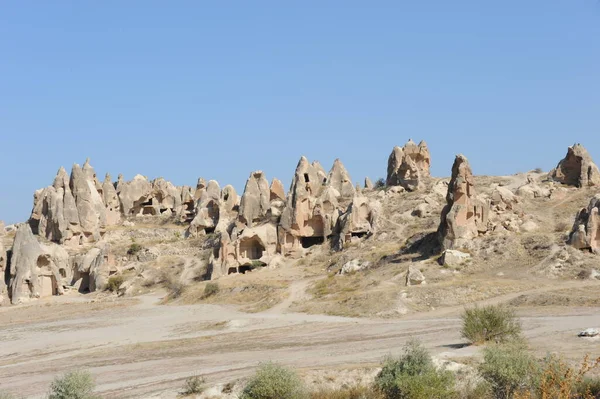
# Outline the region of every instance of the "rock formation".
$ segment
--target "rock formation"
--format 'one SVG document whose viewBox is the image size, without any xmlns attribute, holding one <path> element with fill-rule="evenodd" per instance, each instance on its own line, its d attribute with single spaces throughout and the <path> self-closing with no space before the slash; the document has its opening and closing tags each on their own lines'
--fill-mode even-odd
<svg viewBox="0 0 600 399">
<path fill-rule="evenodd" d="M 113 222 L 112 218 L 107 219 L 106 208 L 102 197 L 103 187 L 97 180 L 95 173 L 88 160 L 82 169 L 77 163 L 73 167 L 70 178 L 64 168 L 60 168 L 52 186 L 36 191 L 34 198 L 34 205 L 29 222 L 34 232 L 52 241 L 63 244 L 76 245 L 99 240 L 108 222 Z"/>
<path fill-rule="evenodd" d="M 8 261 L 7 256 L 7 252 L 1 240 L 0 241 L 0 306 L 7 301 L 8 297 L 7 287 L 5 281 L 6 270 Z"/>
<path fill-rule="evenodd" d="M 115 186 L 112 181 L 110 174 L 107 173 L 104 181 L 102 185 L 102 196 L 104 204 L 106 208 L 106 223 L 108 226 L 115 225 L 119 223 L 121 219 L 121 211 L 120 202 Z"/>
<path fill-rule="evenodd" d="M 367 190 L 371 190 L 375 187 L 374 186 L 370 178 L 368 177 L 366 177 L 364 183 L 364 188 Z"/>
<path fill-rule="evenodd" d="M 111 272 L 115 272 L 114 261 L 111 257 L 108 244 L 102 244 L 92 248 L 87 253 L 76 255 L 71 259 L 73 272 L 72 279 L 72 286 L 82 293 L 105 290 L 108 279 Z"/>
<path fill-rule="evenodd" d="M 462 155 L 457 155 L 452 168 L 452 176 L 449 185 L 446 199 L 447 203 L 442 212 L 441 221 L 438 232 L 443 250 L 465 247 L 469 241 L 478 236 L 478 234 L 487 231 L 489 205 L 476 198 L 473 182 L 473 176 L 470 166 L 466 157 Z"/>
<path fill-rule="evenodd" d="M 202 188 L 196 191 L 200 196 L 196 204 L 196 214 L 188 230 L 190 235 L 197 236 L 214 232 L 220 219 L 220 210 L 221 190 L 217 181 L 210 180 L 204 189 Z"/>
<path fill-rule="evenodd" d="M 596 186 L 600 185 L 600 172 L 587 151 L 582 145 L 577 143 L 568 148 L 566 157 L 560 161 L 555 169 L 551 171 L 549 175 L 552 179 L 567 185 L 577 186 L 575 187 Z"/>
<path fill-rule="evenodd" d="M 396 146 L 393 150 L 388 160 L 386 185 L 391 186 L 401 186 L 410 191 L 415 191 L 423 188 L 424 180 L 430 176 L 430 164 L 431 160 L 429 151 L 426 143 L 422 141 L 417 145 L 410 139 L 403 148 Z"/>
<path fill-rule="evenodd" d="M 596 194 L 590 201 L 588 207 L 580 210 L 577 215 L 569 238 L 569 244 L 578 249 L 588 249 L 595 253 L 600 252 L 600 220 L 598 215 L 600 208 L 600 194 Z"/>
<path fill-rule="evenodd" d="M 246 183 L 243 195 L 241 199 L 239 211 L 239 217 L 240 221 L 250 227 L 255 223 L 266 217 L 270 207 L 271 190 L 270 192 L 269 184 L 262 171 L 256 171 L 252 172 Z"/>
<path fill-rule="evenodd" d="M 340 160 L 336 159 L 329 173 L 325 184 L 335 189 L 344 198 L 352 198 L 355 193 L 355 188 L 348 173 L 346 169 Z"/>
<path fill-rule="evenodd" d="M 338 198 L 342 195 L 335 188 L 326 185 L 327 179 L 321 166 L 316 162 L 311 163 L 302 156 L 297 166 L 285 207 L 282 214 L 278 233 L 279 237 L 278 243 L 281 253 L 285 255 L 322 242 L 333 233 L 340 213 L 338 209 Z"/>
<path fill-rule="evenodd" d="M 339 219 L 338 226 L 339 231 L 337 240 L 334 244 L 335 250 L 341 250 L 354 239 L 359 239 L 374 232 L 377 226 L 377 219 L 381 206 L 379 202 L 375 201 L 370 201 L 367 197 L 360 195 L 356 195 L 353 199 L 346 211 Z"/>
</svg>

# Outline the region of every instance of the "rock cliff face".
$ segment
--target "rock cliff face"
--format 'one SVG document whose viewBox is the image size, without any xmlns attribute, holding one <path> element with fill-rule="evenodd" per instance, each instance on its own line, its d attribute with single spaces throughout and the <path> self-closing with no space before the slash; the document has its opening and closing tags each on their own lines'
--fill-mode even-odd
<svg viewBox="0 0 600 399">
<path fill-rule="evenodd" d="M 600 172 L 587 151 L 581 144 L 575 144 L 569 147 L 565 158 L 560 161 L 555 169 L 550 172 L 549 177 L 564 184 L 578 187 L 595 186 L 600 185 Z"/>
<path fill-rule="evenodd" d="M 471 168 L 466 157 L 462 155 L 457 155 L 452 170 L 452 176 L 449 184 L 446 198 L 447 204 L 442 212 L 441 221 L 438 231 L 440 237 L 440 241 L 443 249 L 452 249 L 468 247 L 469 241 L 478 236 L 478 234 L 486 232 L 488 227 L 488 216 L 490 205 L 476 198 Z"/>
<path fill-rule="evenodd" d="M 422 141 L 417 145 L 410 139 L 403 148 L 396 146 L 392 152 L 388 160 L 386 185 L 391 186 L 401 186 L 409 191 L 415 191 L 423 189 L 424 185 L 424 179 L 430 177 L 430 169 L 431 157 L 426 143 Z"/>
</svg>

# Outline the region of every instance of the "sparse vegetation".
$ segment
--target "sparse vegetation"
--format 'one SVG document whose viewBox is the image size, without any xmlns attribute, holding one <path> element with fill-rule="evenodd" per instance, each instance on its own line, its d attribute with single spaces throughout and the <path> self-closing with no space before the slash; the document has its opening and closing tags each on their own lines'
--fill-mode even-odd
<svg viewBox="0 0 600 399">
<path fill-rule="evenodd" d="M 455 381 L 454 375 L 450 371 L 436 369 L 429 353 L 418 341 L 412 340 L 404 348 L 404 352 L 399 358 L 388 357 L 383 361 L 382 368 L 375 381 L 376 386 L 386 399 L 445 399 L 456 395 L 454 387 Z"/>
<path fill-rule="evenodd" d="M 94 394 L 95 384 L 94 380 L 90 373 L 86 371 L 74 371 L 55 378 L 50 387 L 48 395 L 48 399 L 98 399 L 101 397 Z"/>
<path fill-rule="evenodd" d="M 212 282 L 208 282 L 205 287 L 203 295 L 204 298 L 207 298 L 217 294 L 220 292 L 220 288 L 218 284 L 219 283 Z"/>
<path fill-rule="evenodd" d="M 344 387 L 337 389 L 324 389 L 311 393 L 310 399 L 384 399 L 382 393 L 370 387 L 364 386 L 355 386 L 351 387 Z"/>
<path fill-rule="evenodd" d="M 513 310 L 504 306 L 489 305 L 491 306 L 477 307 L 465 310 L 462 315 L 462 336 L 474 344 L 481 344 L 489 341 L 502 342 L 509 340 L 519 338 L 521 331 L 521 325 Z"/>
<path fill-rule="evenodd" d="M 143 248 L 142 246 L 134 241 L 130 246 L 127 251 L 127 254 L 133 256 L 138 254 Z"/>
<path fill-rule="evenodd" d="M 308 394 L 302 381 L 294 371 L 273 362 L 270 362 L 261 364 L 255 375 L 249 381 L 243 390 L 240 399 L 308 399 Z"/>
<path fill-rule="evenodd" d="M 378 190 L 381 190 L 386 188 L 386 183 L 385 179 L 381 178 L 378 178 L 374 184 L 374 188 Z"/>
<path fill-rule="evenodd" d="M 112 292 L 116 292 L 123 283 L 124 281 L 124 276 L 122 275 L 115 275 L 109 277 L 107 285 L 107 289 Z"/>
<path fill-rule="evenodd" d="M 522 342 L 513 342 L 505 344 L 497 344 L 483 349 L 484 361 L 479 367 L 479 371 L 482 376 L 491 386 L 494 398 L 499 399 L 508 399 L 513 398 L 515 394 L 520 395 L 524 395 L 528 393 L 535 384 L 539 374 L 538 362 L 527 352 L 526 348 Z"/>
<path fill-rule="evenodd" d="M 14 395 L 8 392 L 2 391 L 0 391 L 0 399 L 17 399 L 17 396 Z"/>
<path fill-rule="evenodd" d="M 187 396 L 191 395 L 200 394 L 205 390 L 205 380 L 203 377 L 196 375 L 189 377 L 185 380 L 183 390 L 181 393 L 182 396 Z"/>
</svg>

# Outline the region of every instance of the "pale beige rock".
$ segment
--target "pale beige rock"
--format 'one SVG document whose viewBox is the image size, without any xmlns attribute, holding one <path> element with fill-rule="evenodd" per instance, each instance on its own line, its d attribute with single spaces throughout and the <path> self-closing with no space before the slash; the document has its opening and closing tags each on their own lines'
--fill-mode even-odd
<svg viewBox="0 0 600 399">
<path fill-rule="evenodd" d="M 201 196 L 196 205 L 196 214 L 188 229 L 189 235 L 196 236 L 214 232 L 219 222 L 221 211 L 221 206 L 220 202 L 221 198 L 221 190 L 219 184 L 214 180 L 210 180 L 203 191 Z"/>
<path fill-rule="evenodd" d="M 533 232 L 539 229 L 539 227 L 534 221 L 530 220 L 525 222 L 520 226 L 520 231 L 525 232 Z"/>
<path fill-rule="evenodd" d="M 382 205 L 377 201 L 370 201 L 366 196 L 355 196 L 345 212 L 339 219 L 339 230 L 338 237 L 333 248 L 337 250 L 341 250 L 346 246 L 351 243 L 353 238 L 361 238 L 375 232 L 377 227 L 377 219 Z"/>
<path fill-rule="evenodd" d="M 406 274 L 406 286 L 420 285 L 425 283 L 425 277 L 421 271 L 417 268 L 413 266 L 409 266 L 409 268 Z"/>
<path fill-rule="evenodd" d="M 595 253 L 600 253 L 600 220 L 598 214 L 600 210 L 600 194 L 596 194 L 590 201 L 588 207 L 580 210 L 577 215 L 569 239 L 569 244 L 578 249 L 588 249 Z"/>
<path fill-rule="evenodd" d="M 487 231 L 488 225 L 489 204 L 482 201 L 476 198 L 473 181 L 473 175 L 470 166 L 466 157 L 462 155 L 457 155 L 452 170 L 452 177 L 448 187 L 447 199 L 447 204 L 442 212 L 441 222 L 438 231 L 441 245 L 443 250 L 450 249 L 457 249 L 465 246 L 470 240 Z"/>
<path fill-rule="evenodd" d="M 513 210 L 514 205 L 518 203 L 518 199 L 516 195 L 511 191 L 505 187 L 497 186 L 492 193 L 491 198 L 491 205 L 500 210 Z"/>
<path fill-rule="evenodd" d="M 106 208 L 106 225 L 109 226 L 115 225 L 119 223 L 121 219 L 121 215 L 120 202 L 115 186 L 112 182 L 111 176 L 107 173 L 104 181 L 102 185 L 102 196 L 104 204 Z"/>
<path fill-rule="evenodd" d="M 0 306 L 8 302 L 8 294 L 7 287 L 5 282 L 5 278 L 7 265 L 7 257 L 8 257 L 6 249 L 4 247 L 2 240 L 0 240 Z M 3 231 L 4 226 L 1 226 Z"/>
<path fill-rule="evenodd" d="M 74 256 L 72 259 L 73 267 L 73 277 L 74 285 L 81 293 L 105 290 L 108 279 L 111 272 L 116 272 L 117 270 L 114 263 L 114 259 L 111 254 L 109 244 L 103 243 L 91 249 L 86 253 Z"/>
<path fill-rule="evenodd" d="M 425 179 L 430 177 L 430 167 L 431 157 L 427 145 L 423 140 L 418 146 L 410 139 L 403 148 L 396 146 L 393 150 L 388 160 L 387 177 L 386 182 L 387 186 L 401 186 L 410 191 L 415 191 L 423 189 Z"/>
<path fill-rule="evenodd" d="M 9 289 L 11 293 L 11 300 L 13 304 L 25 302 L 32 298 L 40 298 L 42 287 L 38 278 L 38 261 L 42 257 L 43 252 L 41 247 L 35 238 L 29 225 L 27 223 L 18 225 L 12 250 L 12 254 L 10 262 L 10 276 Z"/>
<path fill-rule="evenodd" d="M 568 148 L 567 156 L 558 163 L 556 168 L 549 173 L 550 178 L 564 184 L 580 187 L 591 186 L 596 186 L 600 185 L 600 172 L 587 151 L 581 144 L 578 143 Z"/>
<path fill-rule="evenodd" d="M 364 183 L 364 188 L 367 190 L 371 190 L 375 187 L 374 186 L 370 178 L 368 177 L 366 177 Z"/>
<path fill-rule="evenodd" d="M 143 175 L 137 174 L 131 181 L 125 182 L 121 182 L 118 185 L 118 193 L 121 205 L 121 209 L 124 216 L 133 216 L 142 215 L 144 212 L 145 203 L 147 204 L 151 201 L 152 185 Z"/>
<path fill-rule="evenodd" d="M 285 196 L 285 190 L 282 183 L 279 179 L 275 178 L 274 178 L 271 183 L 270 188 L 270 200 L 273 201 L 285 201 L 286 197 Z"/>
<path fill-rule="evenodd" d="M 233 212 L 237 210 L 240 204 L 240 198 L 237 193 L 235 189 L 232 185 L 226 185 L 223 189 L 221 193 L 221 204 L 224 211 L 229 213 Z"/>
<path fill-rule="evenodd" d="M 471 259 L 471 255 L 467 253 L 461 251 L 455 250 L 447 250 L 443 252 L 441 259 L 441 265 L 449 267 L 458 267 L 462 265 Z"/>
<path fill-rule="evenodd" d="M 336 159 L 329 173 L 325 184 L 333 188 L 338 191 L 343 198 L 352 198 L 355 193 L 355 189 L 352 183 L 351 178 L 341 160 Z"/>
<path fill-rule="evenodd" d="M 269 184 L 262 171 L 256 171 L 251 173 L 246 183 L 243 195 L 241 199 L 239 211 L 239 217 L 240 221 L 250 227 L 265 218 L 270 207 L 270 202 L 271 192 L 269 186 Z"/>
</svg>

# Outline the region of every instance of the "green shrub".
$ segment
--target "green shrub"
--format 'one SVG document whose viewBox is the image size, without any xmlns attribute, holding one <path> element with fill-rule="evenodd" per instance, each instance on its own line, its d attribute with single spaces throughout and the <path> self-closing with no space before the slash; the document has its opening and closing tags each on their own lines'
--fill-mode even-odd
<svg viewBox="0 0 600 399">
<path fill-rule="evenodd" d="M 74 371 L 55 378 L 50 387 L 48 399 L 96 399 L 101 397 L 92 393 L 96 384 L 95 383 L 90 373 L 86 371 Z"/>
<path fill-rule="evenodd" d="M 127 252 L 128 255 L 135 255 L 140 252 L 143 248 L 141 245 L 135 242 L 132 242 Z"/>
<path fill-rule="evenodd" d="M 412 340 L 405 346 L 403 354 L 399 358 L 389 357 L 383 360 L 382 369 L 375 381 L 375 385 L 383 394 L 386 399 L 444 399 L 454 397 L 456 393 L 454 389 L 455 381 L 454 375 L 450 372 L 445 370 L 437 370 L 427 350 L 421 346 L 418 341 Z"/>
<path fill-rule="evenodd" d="M 16 399 L 18 398 L 14 395 L 8 392 L 2 391 L 0 391 L 0 399 Z"/>
<path fill-rule="evenodd" d="M 200 394 L 204 391 L 205 387 L 204 388 L 205 380 L 203 377 L 196 375 L 189 377 L 185 380 L 185 383 L 181 394 L 185 396 L 189 395 Z"/>
<path fill-rule="evenodd" d="M 121 275 L 115 275 L 108 278 L 107 289 L 112 292 L 116 292 L 123 283 L 125 278 Z"/>
<path fill-rule="evenodd" d="M 240 399 L 305 399 L 309 397 L 302 381 L 294 371 L 272 362 L 261 364 L 254 377 L 252 377 L 243 390 Z"/>
<path fill-rule="evenodd" d="M 381 393 L 371 387 L 361 386 L 355 386 L 351 387 L 344 387 L 337 389 L 324 389 L 311 393 L 310 399 L 384 399 Z"/>
<path fill-rule="evenodd" d="M 204 295 L 203 293 L 204 298 L 208 298 L 209 297 L 217 294 L 220 292 L 220 288 L 218 284 L 219 283 L 210 282 L 208 283 L 207 283 L 204 290 Z"/>
<path fill-rule="evenodd" d="M 534 357 L 529 354 L 525 346 L 520 342 L 513 342 L 511 343 L 494 345 L 484 348 L 483 353 L 484 361 L 479 367 L 479 371 L 482 377 L 490 384 L 495 398 L 502 399 L 512 398 L 515 393 L 520 393 L 529 391 L 535 385 L 539 375 L 539 366 Z"/>
<path fill-rule="evenodd" d="M 503 306 L 489 305 L 491 306 L 477 307 L 465 310 L 462 315 L 462 336 L 474 344 L 480 344 L 489 341 L 502 342 L 519 337 L 521 332 L 521 326 L 519 321 L 516 317 L 513 310 Z"/>
<path fill-rule="evenodd" d="M 387 188 L 386 187 L 386 183 L 385 179 L 381 178 L 377 179 L 374 185 L 374 188 L 379 190 Z"/>
</svg>

